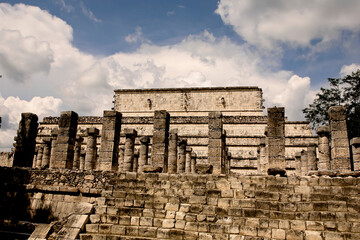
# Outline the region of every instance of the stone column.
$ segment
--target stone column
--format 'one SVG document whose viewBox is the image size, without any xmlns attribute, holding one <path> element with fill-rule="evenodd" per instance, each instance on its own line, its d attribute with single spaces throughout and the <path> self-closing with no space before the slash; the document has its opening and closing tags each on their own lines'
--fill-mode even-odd
<svg viewBox="0 0 360 240">
<path fill-rule="evenodd" d="M 58 129 L 52 129 L 51 132 L 52 139 L 51 144 L 51 148 L 50 159 L 49 168 L 54 168 L 55 156 L 56 149 L 56 145 L 58 133 L 59 132 Z"/>
<path fill-rule="evenodd" d="M 133 166 L 133 170 L 131 171 L 135 172 L 139 172 L 139 167 L 138 169 L 139 163 L 138 165 L 139 157 L 139 151 L 140 150 L 136 149 L 134 151 L 134 157 Z"/>
<path fill-rule="evenodd" d="M 43 156 L 41 164 L 41 169 L 49 168 L 50 160 L 51 149 L 51 145 L 52 139 L 49 137 L 45 137 L 44 139 L 43 137 L 44 145 Z"/>
<path fill-rule="evenodd" d="M 139 167 L 139 172 L 143 172 L 143 169 L 145 165 L 148 165 L 148 151 L 149 137 L 148 137 L 145 136 L 140 138 L 140 144 L 139 157 L 139 163 L 138 161 Z"/>
<path fill-rule="evenodd" d="M 259 152 L 259 166 L 258 170 L 260 174 L 266 174 L 266 172 L 268 168 L 267 163 L 268 163 L 267 158 L 266 150 L 265 139 L 263 138 L 260 139 Z"/>
<path fill-rule="evenodd" d="M 312 143 L 310 143 L 309 145 L 308 143 L 307 151 L 308 157 L 307 155 L 308 167 L 308 171 L 315 171 L 317 170 L 316 155 L 316 144 Z"/>
<path fill-rule="evenodd" d="M 37 160 L 38 149 L 36 146 L 35 150 L 33 160 L 32 168 L 35 169 L 36 168 Z"/>
<path fill-rule="evenodd" d="M 329 136 L 330 130 L 328 126 L 321 126 L 317 128 L 316 132 L 318 135 L 318 151 L 319 155 L 318 170 L 323 171 L 330 170 L 330 155 Z"/>
<path fill-rule="evenodd" d="M 104 111 L 103 118 L 102 130 L 101 139 L 101 145 L 99 155 L 100 170 L 106 171 L 118 169 L 118 147 L 120 139 L 121 121 L 121 113 L 114 111 Z"/>
<path fill-rule="evenodd" d="M 134 149 L 135 139 L 137 135 L 137 131 L 133 129 L 126 129 L 124 130 L 126 138 L 125 142 L 124 159 L 123 171 L 125 171 L 129 172 L 133 170 L 134 153 Z"/>
<path fill-rule="evenodd" d="M 118 164 L 118 171 L 120 172 L 124 171 L 124 147 L 122 146 L 120 147 L 119 148 Z"/>
<path fill-rule="evenodd" d="M 87 143 L 86 147 L 85 166 L 85 170 L 94 170 L 96 167 L 96 153 L 97 137 L 99 133 L 99 130 L 95 128 L 87 128 Z"/>
<path fill-rule="evenodd" d="M 41 164 L 43 156 L 43 152 L 44 148 L 43 144 L 42 144 L 38 146 L 38 151 L 37 158 L 36 167 L 37 169 L 41 169 Z"/>
<path fill-rule="evenodd" d="M 269 175 L 275 175 L 279 174 L 282 176 L 286 175 L 286 171 L 285 169 L 286 165 L 285 156 L 285 116 L 283 107 L 279 108 L 276 107 L 272 108 L 268 108 L 268 114 L 267 133 L 269 161 L 268 172 Z"/>
<path fill-rule="evenodd" d="M 297 176 L 301 176 L 301 152 L 297 152 L 295 155 L 295 175 Z"/>
<path fill-rule="evenodd" d="M 152 165 L 155 167 L 160 167 L 162 170 L 162 172 L 167 172 L 168 160 L 168 155 L 169 133 L 169 129 L 170 115 L 164 110 L 154 112 L 153 136 L 152 149 Z"/>
<path fill-rule="evenodd" d="M 196 154 L 197 153 L 193 152 L 191 154 L 191 168 L 190 172 L 193 173 L 197 172 L 196 171 Z"/>
<path fill-rule="evenodd" d="M 63 169 L 63 168 L 72 169 L 73 165 L 74 151 L 75 140 L 76 136 L 78 120 L 78 114 L 72 111 L 66 111 L 62 112 L 59 120 L 59 133 L 57 139 L 56 147 L 55 151 L 54 168 L 58 168 Z"/>
<path fill-rule="evenodd" d="M 301 176 L 306 176 L 308 173 L 308 158 L 307 160 L 308 155 L 307 151 L 303 150 L 302 152 L 301 150 Z"/>
<path fill-rule="evenodd" d="M 186 154 L 185 167 L 185 171 L 186 173 L 190 173 L 191 171 L 191 156 L 192 148 L 188 146 L 186 148 Z"/>
<path fill-rule="evenodd" d="M 231 170 L 231 159 L 232 155 L 230 151 L 227 151 L 226 154 L 226 174 L 230 174 Z"/>
<path fill-rule="evenodd" d="M 209 112 L 208 119 L 209 136 L 208 151 L 208 164 L 213 166 L 213 173 L 215 174 L 219 174 L 223 173 L 222 165 L 224 156 L 223 155 L 224 149 L 222 135 L 222 113 L 220 112 Z"/>
<path fill-rule="evenodd" d="M 32 167 L 33 163 L 33 159 L 35 150 L 37 131 L 38 125 L 38 119 L 37 115 L 30 113 L 22 113 L 18 131 L 17 132 L 17 137 L 15 137 L 15 150 L 13 162 L 13 166 L 26 167 Z"/>
<path fill-rule="evenodd" d="M 328 112 L 331 132 L 331 170 L 339 170 L 340 172 L 344 172 L 351 171 L 349 144 L 347 131 L 346 120 L 346 111 L 345 107 L 341 106 L 334 106 L 329 108 Z"/>
<path fill-rule="evenodd" d="M 177 172 L 180 173 L 184 173 L 185 171 L 186 153 L 186 149 L 187 141 L 185 140 L 181 140 L 178 144 L 179 148 L 178 155 L 177 168 Z"/>
<path fill-rule="evenodd" d="M 354 171 L 360 171 L 360 137 L 356 137 L 352 139 L 351 139 L 350 143 L 352 147 L 352 149 L 353 163 Z"/>
<path fill-rule="evenodd" d="M 76 138 L 75 148 L 74 159 L 73 169 L 79 169 L 80 167 L 80 162 L 81 146 L 84 139 L 81 137 L 77 137 L 79 138 Z"/>
<path fill-rule="evenodd" d="M 86 153 L 84 148 L 82 147 L 81 146 L 80 155 L 80 163 L 79 168 L 80 170 L 84 170 L 85 168 L 85 157 Z"/>
<path fill-rule="evenodd" d="M 177 150 L 178 134 L 178 130 L 176 129 L 174 129 L 170 131 L 169 142 L 169 149 L 168 168 L 168 173 L 176 173 L 177 171 Z"/>
</svg>

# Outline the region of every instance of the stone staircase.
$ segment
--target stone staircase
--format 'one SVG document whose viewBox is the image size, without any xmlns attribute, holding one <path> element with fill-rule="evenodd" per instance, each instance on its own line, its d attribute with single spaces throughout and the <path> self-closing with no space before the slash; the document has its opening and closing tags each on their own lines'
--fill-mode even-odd
<svg viewBox="0 0 360 240">
<path fill-rule="evenodd" d="M 323 240 L 338 239 L 360 239 L 360 179 L 356 178 L 283 177 L 263 176 L 245 176 L 233 177 L 187 174 L 145 174 L 127 173 L 116 178 L 102 193 L 102 197 L 97 200 L 94 214 L 90 215 L 89 222 L 85 227 L 85 233 L 80 234 L 81 240 L 132 239 L 278 239 L 319 239 Z"/>
</svg>

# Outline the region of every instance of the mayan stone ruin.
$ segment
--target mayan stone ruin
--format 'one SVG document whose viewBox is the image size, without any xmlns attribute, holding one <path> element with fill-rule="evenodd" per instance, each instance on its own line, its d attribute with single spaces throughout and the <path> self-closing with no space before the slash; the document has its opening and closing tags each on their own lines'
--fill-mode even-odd
<svg viewBox="0 0 360 240">
<path fill-rule="evenodd" d="M 0 229 L 24 229 L 29 232 L 28 239 L 71 239 L 94 240 L 121 239 L 224 239 L 228 240 L 245 239 L 289 239 L 310 240 L 360 239 L 360 137 L 348 139 L 345 110 L 341 105 L 329 108 L 329 125 L 319 127 L 313 135 L 308 121 L 287 121 L 286 110 L 281 107 L 263 108 L 262 90 L 257 87 L 215 87 L 210 88 L 156 89 L 125 89 L 115 90 L 113 109 L 104 111 L 102 116 L 80 116 L 72 111 L 62 112 L 60 116 L 45 117 L 40 123 L 36 114 L 23 112 L 12 152 L 0 154 L 0 184 L 1 204 Z"/>
</svg>

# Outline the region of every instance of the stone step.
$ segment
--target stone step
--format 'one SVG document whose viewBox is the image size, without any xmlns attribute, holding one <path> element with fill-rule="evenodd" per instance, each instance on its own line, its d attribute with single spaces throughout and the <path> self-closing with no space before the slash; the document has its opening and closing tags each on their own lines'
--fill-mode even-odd
<svg viewBox="0 0 360 240">
<path fill-rule="evenodd" d="M 117 235 L 99 234 L 87 233 L 83 233 L 85 234 L 80 234 L 80 240 L 103 240 L 110 239 L 109 236 L 111 236 L 111 240 L 134 240 L 132 239 L 141 240 L 148 240 L 157 239 L 156 237 L 154 238 L 145 237 L 133 236 Z"/>
</svg>

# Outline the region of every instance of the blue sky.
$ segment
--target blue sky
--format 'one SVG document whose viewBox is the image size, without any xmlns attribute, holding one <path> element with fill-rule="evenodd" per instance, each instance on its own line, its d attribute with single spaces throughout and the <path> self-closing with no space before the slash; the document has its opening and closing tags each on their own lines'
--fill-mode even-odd
<svg viewBox="0 0 360 240">
<path fill-rule="evenodd" d="M 102 110 L 111 108 L 113 89 L 120 88 L 182 87 L 201 86 L 258 86 L 263 89 L 266 107 L 277 105 L 286 107 L 286 115 L 292 120 L 303 120 L 301 110 L 311 102 L 321 85 L 326 87 L 328 77 L 338 77 L 360 68 L 360 20 L 358 16 L 360 5 L 358 0 L 341 1 L 337 0 L 291 0 L 195 0 L 132 0 L 80 1 L 72 0 L 30 1 L 1 1 L 0 7 L 0 111 L 3 122 L 0 132 L 0 150 L 11 146 L 21 112 L 34 112 L 40 116 L 57 115 L 62 111 L 72 109 L 83 115 L 102 115 Z"/>
</svg>

